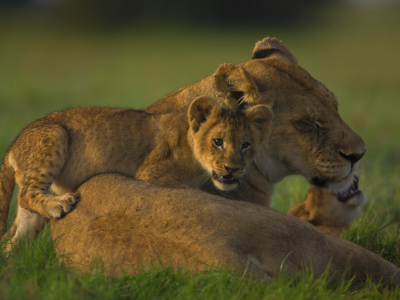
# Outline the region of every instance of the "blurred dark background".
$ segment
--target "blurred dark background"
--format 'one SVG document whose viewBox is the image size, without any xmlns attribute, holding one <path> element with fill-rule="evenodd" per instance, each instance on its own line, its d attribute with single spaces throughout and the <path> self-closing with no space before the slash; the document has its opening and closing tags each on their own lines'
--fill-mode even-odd
<svg viewBox="0 0 400 300">
<path fill-rule="evenodd" d="M 38 14 L 42 17 L 55 17 L 59 20 L 70 21 L 92 26 L 105 26 L 109 27 L 124 26 L 131 24 L 155 22 L 160 23 L 176 23 L 199 24 L 205 23 L 229 26 L 272 24 L 293 24 L 308 12 L 307 22 L 317 19 L 319 14 L 309 14 L 310 10 L 317 12 L 319 8 L 332 1 L 326 0 L 307 0 L 297 1 L 293 0 L 279 1 L 252 0 L 248 1 L 232 0 L 206 0 L 198 1 L 172 0 L 168 1 L 158 0 L 54 0 L 0 0 L 1 5 L 10 11 L 25 10 L 25 13 Z"/>
</svg>

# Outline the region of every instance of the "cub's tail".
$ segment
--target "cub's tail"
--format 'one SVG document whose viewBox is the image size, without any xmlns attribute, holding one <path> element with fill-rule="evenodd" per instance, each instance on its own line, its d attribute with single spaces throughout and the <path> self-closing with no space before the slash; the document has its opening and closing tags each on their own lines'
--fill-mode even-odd
<svg viewBox="0 0 400 300">
<path fill-rule="evenodd" d="M 1 167 L 0 174 L 0 237 L 4 235 L 6 230 L 9 208 L 12 196 L 13 191 L 15 186 L 15 171 L 9 161 L 9 154 L 7 154 L 4 159 Z"/>
</svg>

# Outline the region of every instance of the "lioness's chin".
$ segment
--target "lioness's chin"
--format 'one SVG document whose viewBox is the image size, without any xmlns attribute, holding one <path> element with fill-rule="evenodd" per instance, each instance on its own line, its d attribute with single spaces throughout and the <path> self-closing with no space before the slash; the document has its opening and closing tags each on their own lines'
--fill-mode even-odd
<svg viewBox="0 0 400 300">
<path fill-rule="evenodd" d="M 211 174 L 213 175 L 212 177 L 214 185 L 219 189 L 225 191 L 229 191 L 234 189 L 237 188 L 239 179 L 236 178 L 231 175 L 226 176 L 222 176 L 218 175 L 215 171 Z"/>
<path fill-rule="evenodd" d="M 339 180 L 335 181 L 331 181 L 331 179 L 329 178 L 323 178 L 315 177 L 311 178 L 310 182 L 311 184 L 319 187 L 326 188 L 330 191 L 336 194 L 338 194 L 342 193 L 350 188 L 355 180 L 355 173 L 352 172 L 345 177 Z"/>
</svg>

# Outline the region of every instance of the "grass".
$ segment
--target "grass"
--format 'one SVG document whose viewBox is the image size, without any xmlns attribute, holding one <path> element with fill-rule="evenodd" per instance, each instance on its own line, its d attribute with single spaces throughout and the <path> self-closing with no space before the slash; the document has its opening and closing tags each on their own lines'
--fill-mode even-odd
<svg viewBox="0 0 400 300">
<path fill-rule="evenodd" d="M 348 124 L 363 137 L 368 149 L 360 167 L 360 185 L 369 199 L 364 208 L 364 215 L 343 237 L 377 253 L 400 266 L 399 224 L 400 212 L 400 101 L 400 59 L 398 54 L 400 21 L 398 10 L 355 11 L 333 8 L 325 13 L 324 23 L 319 26 L 299 26 L 295 28 L 182 28 L 165 26 L 161 28 L 132 28 L 118 31 L 98 32 L 81 32 L 50 27 L 29 27 L 3 18 L 0 35 L 0 153 L 4 154 L 12 141 L 27 124 L 53 111 L 75 106 L 102 105 L 143 108 L 170 92 L 213 73 L 220 63 L 237 63 L 249 59 L 255 42 L 266 36 L 275 36 L 283 40 L 299 60 L 300 65 L 333 91 L 339 98 L 341 115 Z M 27 249 L 8 260 L 0 255 L 0 294 L 2 299 L 248 299 L 337 299 L 372 299 L 376 298 L 399 299 L 400 289 L 389 292 L 376 283 L 366 282 L 364 286 L 350 287 L 350 281 L 343 281 L 331 286 L 327 278 L 314 279 L 311 270 L 306 277 L 288 279 L 280 278 L 268 285 L 246 279 L 223 270 L 213 270 L 189 275 L 186 269 L 174 274 L 170 268 L 157 266 L 134 277 L 126 275 L 119 278 L 110 278 L 99 272 L 84 275 L 68 269 L 57 261 L 49 233 L 47 228 L 37 241 Z M 302 177 L 289 177 L 277 185 L 272 208 L 284 211 L 302 201 L 309 186 Z M 15 197 L 12 204 L 12 213 L 15 209 Z M 11 212 L 9 219 L 10 225 L 14 216 Z"/>
</svg>

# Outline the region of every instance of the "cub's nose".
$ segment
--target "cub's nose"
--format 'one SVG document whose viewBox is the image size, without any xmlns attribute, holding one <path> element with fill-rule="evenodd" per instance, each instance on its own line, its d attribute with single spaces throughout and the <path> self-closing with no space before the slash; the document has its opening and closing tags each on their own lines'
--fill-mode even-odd
<svg viewBox="0 0 400 300">
<path fill-rule="evenodd" d="M 224 167 L 228 172 L 232 174 L 233 173 L 239 170 L 239 166 L 238 168 L 232 168 L 224 165 Z"/>
<path fill-rule="evenodd" d="M 347 155 L 340 151 L 339 154 L 345 159 L 350 161 L 352 165 L 358 162 L 364 155 L 366 151 L 365 149 L 363 152 L 359 153 L 352 153 Z"/>
</svg>

